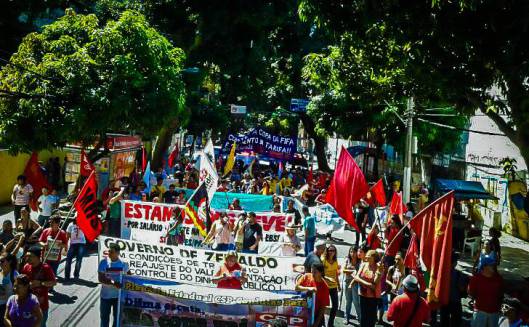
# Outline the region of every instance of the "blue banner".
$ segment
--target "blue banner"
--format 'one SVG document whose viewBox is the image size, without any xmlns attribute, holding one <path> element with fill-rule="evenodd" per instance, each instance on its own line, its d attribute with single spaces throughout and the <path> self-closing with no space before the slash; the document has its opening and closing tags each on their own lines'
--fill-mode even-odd
<svg viewBox="0 0 529 327">
<path fill-rule="evenodd" d="M 223 148 L 225 152 L 230 150 L 234 140 L 237 144 L 236 152 L 246 151 L 250 151 L 272 158 L 284 160 L 288 160 L 292 159 L 297 151 L 297 136 L 283 136 L 272 134 L 262 128 L 254 128 L 247 133 L 241 135 L 229 134 Z"/>
</svg>

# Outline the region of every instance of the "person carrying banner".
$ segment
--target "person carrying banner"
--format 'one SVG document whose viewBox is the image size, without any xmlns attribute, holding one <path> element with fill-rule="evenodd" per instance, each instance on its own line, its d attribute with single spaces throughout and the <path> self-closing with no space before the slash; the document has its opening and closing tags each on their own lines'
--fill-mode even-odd
<svg viewBox="0 0 529 327">
<path fill-rule="evenodd" d="M 281 245 L 282 251 L 282 256 L 296 256 L 298 251 L 301 249 L 301 243 L 299 239 L 296 234 L 297 226 L 294 222 L 290 222 L 285 228 L 285 233 L 280 236 L 279 241 Z"/>
<path fill-rule="evenodd" d="M 227 251 L 231 242 L 231 236 L 233 229 L 232 225 L 229 223 L 229 219 L 226 213 L 222 212 L 217 220 L 213 223 L 209 232 L 203 243 L 212 245 L 212 249 L 219 251 Z"/>
<path fill-rule="evenodd" d="M 316 327 L 325 326 L 325 312 L 326 308 L 330 303 L 330 299 L 329 288 L 326 281 L 324 279 L 324 266 L 320 262 L 311 266 L 310 273 L 306 272 L 296 283 L 296 291 L 303 292 L 310 292 L 315 293 L 314 320 L 312 327 Z"/>
<path fill-rule="evenodd" d="M 101 284 L 100 303 L 100 315 L 101 327 L 109 327 L 111 310 L 113 314 L 113 326 L 117 326 L 118 322 L 118 312 L 119 290 L 121 287 L 121 273 L 130 274 L 128 264 L 120 260 L 120 248 L 117 244 L 113 243 L 108 246 L 108 257 L 101 260 L 98 267 L 98 280 Z"/>
<path fill-rule="evenodd" d="M 124 189 L 123 187 L 119 192 L 114 192 L 113 197 L 109 200 L 108 231 L 108 236 L 121 237 L 121 200 L 125 199 L 123 198 Z"/>
<path fill-rule="evenodd" d="M 47 264 L 52 268 L 55 275 L 57 275 L 57 271 L 61 260 L 61 252 L 66 250 L 68 246 L 68 241 L 67 237 L 66 232 L 60 229 L 61 217 L 57 215 L 53 215 L 50 220 L 50 227 L 43 230 L 40 236 L 39 241 L 41 245 L 45 250 L 44 259 Z M 52 244 L 53 242 L 53 246 L 51 249 Z"/>
<path fill-rule="evenodd" d="M 168 232 L 168 242 L 167 240 L 168 245 L 174 245 L 172 246 L 183 245 L 185 242 L 185 232 L 184 219 L 184 215 L 179 208 L 175 208 L 173 212 L 174 221 L 171 226 Z"/>
<path fill-rule="evenodd" d="M 235 248 L 237 252 L 243 251 L 242 250 L 243 246 L 244 234 L 244 228 L 247 217 L 247 213 L 243 212 L 241 213 L 240 213 L 237 220 L 234 225 L 233 232 L 234 239 L 235 241 Z"/>
<path fill-rule="evenodd" d="M 48 291 L 56 285 L 57 281 L 52 269 L 49 265 L 41 261 L 41 256 L 42 252 L 40 246 L 32 246 L 26 253 L 27 262 L 21 271 L 21 274 L 25 274 L 29 277 L 31 290 L 34 295 L 37 296 L 43 316 L 41 326 L 45 327 L 48 317 L 49 304 Z"/>
<path fill-rule="evenodd" d="M 248 219 L 245 224 L 243 228 L 243 250 L 242 248 L 243 253 L 258 253 L 258 247 L 261 240 L 263 236 L 262 229 L 261 225 L 256 221 L 256 215 L 253 211 L 248 214 Z"/>
<path fill-rule="evenodd" d="M 245 268 L 241 266 L 238 262 L 237 253 L 234 251 L 228 251 L 225 257 L 224 263 L 215 274 L 212 280 L 217 286 L 218 288 L 233 289 L 242 289 L 242 285 L 247 281 L 247 277 Z"/>
</svg>

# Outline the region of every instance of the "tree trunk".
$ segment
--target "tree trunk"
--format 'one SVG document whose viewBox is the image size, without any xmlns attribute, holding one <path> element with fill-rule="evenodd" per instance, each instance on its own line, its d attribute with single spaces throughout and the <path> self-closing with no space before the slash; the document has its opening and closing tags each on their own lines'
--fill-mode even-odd
<svg viewBox="0 0 529 327">
<path fill-rule="evenodd" d="M 175 119 L 166 126 L 162 127 L 157 135 L 157 139 L 156 144 L 152 152 L 151 170 L 155 171 L 160 168 L 163 168 L 163 158 L 168 149 L 171 144 L 172 137 L 178 125 L 178 120 Z"/>
<path fill-rule="evenodd" d="M 303 124 L 305 129 L 310 137 L 314 140 L 314 150 L 317 157 L 318 165 L 318 169 L 322 171 L 330 172 L 331 170 L 328 165 L 327 159 L 325 151 L 325 138 L 318 135 L 315 130 L 315 124 L 313 120 L 305 113 L 300 113 L 299 116 Z"/>
</svg>

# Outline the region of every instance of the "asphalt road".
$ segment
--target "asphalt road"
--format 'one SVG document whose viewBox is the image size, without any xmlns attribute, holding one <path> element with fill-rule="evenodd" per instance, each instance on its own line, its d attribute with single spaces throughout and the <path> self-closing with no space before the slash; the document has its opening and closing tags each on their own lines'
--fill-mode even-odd
<svg viewBox="0 0 529 327">
<path fill-rule="evenodd" d="M 61 264 L 58 271 L 58 285 L 55 287 L 56 293 L 50 296 L 50 308 L 48 326 L 52 327 L 59 326 L 94 327 L 99 326 L 100 322 L 99 315 L 99 299 L 100 287 L 97 281 L 97 272 L 98 260 L 96 248 L 95 246 L 84 259 L 79 280 L 74 283 L 65 283 L 63 279 L 64 275 L 64 263 Z M 341 258 L 345 257 L 349 248 L 355 242 L 355 234 L 350 231 L 346 231 L 342 234 L 332 236 L 336 237 L 333 241 L 338 250 L 338 257 Z M 345 307 L 345 296 L 341 300 L 341 305 L 338 317 L 335 322 L 335 326 L 346 326 L 343 318 L 343 311 Z M 13 219 L 13 214 L 6 208 L 0 208 L 0 223 L 5 219 Z"/>
</svg>

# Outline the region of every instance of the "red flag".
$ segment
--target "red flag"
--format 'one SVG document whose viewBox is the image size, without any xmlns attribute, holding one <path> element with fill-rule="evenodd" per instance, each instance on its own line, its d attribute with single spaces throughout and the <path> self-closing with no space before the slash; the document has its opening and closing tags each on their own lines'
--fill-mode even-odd
<svg viewBox="0 0 529 327">
<path fill-rule="evenodd" d="M 382 180 L 381 178 L 378 182 L 371 187 L 366 200 L 370 205 L 374 206 L 377 204 L 380 206 L 386 206 L 386 197 Z"/>
<path fill-rule="evenodd" d="M 92 242 L 100 235 L 102 229 L 102 225 L 101 221 L 98 217 L 97 204 L 97 185 L 95 175 L 95 173 L 91 173 L 77 197 L 74 203 L 74 206 L 77 211 L 77 223 L 79 227 L 83 232 L 87 241 Z"/>
<path fill-rule="evenodd" d="M 146 151 L 144 147 L 142 147 L 142 173 L 144 173 L 146 168 L 147 162 L 147 156 Z"/>
<path fill-rule="evenodd" d="M 415 270 L 419 267 L 418 263 L 418 259 L 419 253 L 417 245 L 416 234 L 414 233 L 411 238 L 410 242 L 404 261 L 405 266 L 411 269 L 415 269 Z"/>
<path fill-rule="evenodd" d="M 430 280 L 427 299 L 430 305 L 434 309 L 442 305 L 448 304 L 449 297 L 452 243 L 452 211 L 454 204 L 454 191 L 446 194 L 432 203 L 420 212 L 410 221 L 410 225 L 420 239 L 420 254 L 422 261 L 425 265 L 430 273 Z"/>
<path fill-rule="evenodd" d="M 53 190 L 51 186 L 42 172 L 39 165 L 38 160 L 38 156 L 36 152 L 33 152 L 25 168 L 24 173 L 27 179 L 27 183 L 31 185 L 33 189 L 33 195 L 30 201 L 29 205 L 33 211 L 37 211 L 38 207 L 37 199 L 39 198 L 42 193 L 42 188 L 45 187 L 50 191 Z"/>
<path fill-rule="evenodd" d="M 174 148 L 170 154 L 168 158 L 168 164 L 170 168 L 174 167 L 175 162 L 176 164 L 176 159 L 178 158 L 179 152 L 178 144 L 175 144 Z"/>
<path fill-rule="evenodd" d="M 309 169 L 309 170 L 307 178 L 307 184 L 311 184 L 313 180 L 313 170 L 312 165 Z"/>
<path fill-rule="evenodd" d="M 407 207 L 403 202 L 402 197 L 402 193 L 400 192 L 394 192 L 390 206 L 390 214 L 393 215 L 399 215 L 401 218 L 401 222 L 403 216 L 407 211 Z"/>
<path fill-rule="evenodd" d="M 369 188 L 365 180 L 363 173 L 347 150 L 343 146 L 340 155 L 331 184 L 327 192 L 326 199 L 326 203 L 331 204 L 335 209 L 340 217 L 342 217 L 348 224 L 358 230 L 359 229 L 355 221 L 354 214 L 352 210 L 353 206 L 366 194 Z"/>
<path fill-rule="evenodd" d="M 88 158 L 83 148 L 81 151 L 80 176 L 84 177 L 88 177 L 95 169 L 94 165 L 92 163 Z"/>
</svg>

